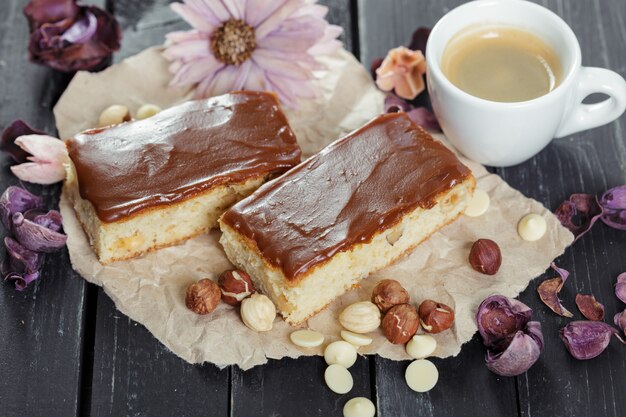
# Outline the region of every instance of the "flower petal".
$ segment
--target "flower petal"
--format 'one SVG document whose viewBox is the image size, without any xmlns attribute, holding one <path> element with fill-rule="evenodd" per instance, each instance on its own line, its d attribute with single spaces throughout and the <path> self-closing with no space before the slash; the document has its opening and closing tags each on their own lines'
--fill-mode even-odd
<svg viewBox="0 0 626 417">
<path fill-rule="evenodd" d="M 540 323 L 535 321 L 527 323 L 527 329 L 518 331 L 512 339 L 510 344 L 502 351 L 488 351 L 486 359 L 487 368 L 498 375 L 509 377 L 519 375 L 527 371 L 538 360 L 543 348 L 543 336 Z"/>
<path fill-rule="evenodd" d="M 9 167 L 13 174 L 20 179 L 27 182 L 46 185 L 55 183 L 65 179 L 66 172 L 64 168 L 49 164 L 44 164 L 29 162 Z"/>
<path fill-rule="evenodd" d="M 432 131 L 441 131 L 440 126 L 436 117 L 428 108 L 424 107 L 419 107 L 414 109 L 407 112 L 407 115 L 418 125 L 427 130 Z"/>
<path fill-rule="evenodd" d="M 615 287 L 615 293 L 617 297 L 618 298 L 624 303 L 626 303 L 626 272 L 625 272 L 618 275 L 617 280 Z"/>
<path fill-rule="evenodd" d="M 285 20 L 301 7 L 303 6 L 305 0 L 287 0 L 261 23 L 257 27 L 255 33 L 257 42 L 262 41 L 264 37 L 274 30 Z"/>
<path fill-rule="evenodd" d="M 193 85 L 203 80 L 209 74 L 214 72 L 225 64 L 218 61 L 212 56 L 207 56 L 209 57 L 200 58 L 181 65 L 170 82 L 170 85 Z"/>
<path fill-rule="evenodd" d="M 15 240 L 9 237 L 4 237 L 4 244 L 7 251 L 9 268 L 13 271 L 21 274 L 26 273 L 34 273 L 39 269 L 41 262 L 41 255 L 37 252 L 28 249 Z"/>
<path fill-rule="evenodd" d="M 603 212 L 601 219 L 604 223 L 611 227 L 621 230 L 626 230 L 626 185 L 615 187 L 605 192 L 600 200 L 600 204 L 603 208 Z"/>
<path fill-rule="evenodd" d="M 297 80 L 309 80 L 313 79 L 313 75 L 311 71 L 303 67 L 296 62 L 285 61 L 279 60 L 274 58 L 263 49 L 257 49 L 254 54 L 254 61 L 265 71 L 283 77 L 285 77 Z"/>
<path fill-rule="evenodd" d="M 570 196 L 569 200 L 565 201 L 556 209 L 555 214 L 563 226 L 570 230 L 575 235 L 575 241 L 584 235 L 593 225 L 602 214 L 603 210 L 597 199 L 593 195 L 577 193 Z"/>
<path fill-rule="evenodd" d="M 67 236 L 63 234 L 48 228 L 41 224 L 36 223 L 30 220 L 26 219 L 22 213 L 15 213 L 13 216 L 13 231 L 19 243 L 27 249 L 38 252 L 48 253 L 53 252 L 65 246 L 67 238 Z M 60 215 L 57 213 L 48 216 L 50 217 Z M 44 219 L 40 219 L 40 223 L 43 222 Z"/>
<path fill-rule="evenodd" d="M 44 207 L 43 198 L 33 194 L 21 187 L 15 186 L 9 186 L 0 197 L 0 220 L 7 230 L 11 230 L 12 224 L 11 220 L 14 214 L 18 212 L 26 212 L 33 209 L 40 209 Z"/>
<path fill-rule="evenodd" d="M 171 61 L 180 59 L 187 62 L 199 57 L 207 57 L 212 56 L 209 44 L 206 40 L 202 39 L 190 40 L 172 44 L 166 47 L 162 53 L 165 58 Z"/>
<path fill-rule="evenodd" d="M 589 320 L 596 321 L 600 321 L 604 319 L 605 311 L 603 305 L 597 301 L 593 295 L 576 294 L 576 304 L 578 308 L 585 318 Z"/>
<path fill-rule="evenodd" d="M 64 143 L 58 139 L 44 135 L 25 135 L 16 139 L 15 143 L 33 156 L 27 157 L 31 162 L 25 163 L 11 167 L 11 171 L 19 178 L 25 181 L 42 184 L 52 184 L 64 180 L 66 175 L 65 165 L 68 161 L 69 157 Z"/>
<path fill-rule="evenodd" d="M 252 26 L 256 28 L 265 20 L 274 13 L 277 9 L 282 8 L 284 4 L 290 0 L 272 0 L 270 3 L 266 0 L 247 0 L 246 5 L 246 9 L 244 15 L 244 20 Z"/>
<path fill-rule="evenodd" d="M 23 121 L 21 120 L 16 120 L 5 128 L 0 139 L 0 150 L 8 153 L 15 162 L 26 162 L 28 155 L 28 153 L 14 143 L 19 136 L 34 134 L 44 135 L 45 133 L 39 130 L 33 128 Z"/>
<path fill-rule="evenodd" d="M 600 321 L 575 321 L 568 324 L 560 330 L 560 336 L 571 355 L 578 360 L 586 360 L 594 358 L 601 354 L 607 347 L 613 334 L 617 334 L 617 330 L 605 323 Z"/>
</svg>

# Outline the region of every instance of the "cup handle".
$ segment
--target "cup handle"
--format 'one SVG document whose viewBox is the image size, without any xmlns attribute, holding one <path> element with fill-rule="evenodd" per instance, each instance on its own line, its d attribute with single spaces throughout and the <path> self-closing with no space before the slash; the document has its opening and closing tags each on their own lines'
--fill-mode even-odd
<svg viewBox="0 0 626 417">
<path fill-rule="evenodd" d="M 555 137 L 560 138 L 581 131 L 597 127 L 612 122 L 623 114 L 626 109 L 626 81 L 621 75 L 607 69 L 591 67 L 582 67 L 579 74 L 576 89 L 573 98 L 577 102 L 562 122 Z M 592 93 L 602 93 L 608 95 L 608 99 L 596 104 L 582 104 L 583 99 Z"/>
</svg>

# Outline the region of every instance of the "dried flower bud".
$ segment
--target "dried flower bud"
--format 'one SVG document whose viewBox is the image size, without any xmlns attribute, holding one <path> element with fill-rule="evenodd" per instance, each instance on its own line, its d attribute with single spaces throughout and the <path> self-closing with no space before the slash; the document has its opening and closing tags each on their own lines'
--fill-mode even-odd
<svg viewBox="0 0 626 417">
<path fill-rule="evenodd" d="M 564 269 L 557 267 L 553 262 L 551 266 L 560 276 L 545 280 L 536 288 L 541 299 L 552 311 L 561 316 L 568 317 L 573 317 L 573 314 L 564 307 L 558 297 L 558 295 L 569 275 L 569 272 Z"/>
<path fill-rule="evenodd" d="M 617 313 L 614 317 L 614 322 L 617 327 L 621 330 L 624 336 L 626 336 L 626 310 L 621 311 L 623 312 Z M 626 342 L 623 338 L 622 336 L 618 336 L 622 342 L 626 344 Z"/>
<path fill-rule="evenodd" d="M 626 230 L 626 185 L 622 185 L 611 189 L 604 193 L 600 200 L 600 204 L 603 209 L 601 220 L 608 226 L 621 230 Z"/>
<path fill-rule="evenodd" d="M 604 307 L 601 303 L 597 302 L 593 295 L 576 294 L 576 304 L 583 316 L 589 320 L 596 321 L 600 321 L 604 319 L 605 312 Z"/>
<path fill-rule="evenodd" d="M 493 275 L 497 273 L 502 263 L 502 258 L 500 249 L 496 242 L 488 239 L 478 239 L 472 246 L 469 256 L 469 262 L 473 269 L 484 274 Z"/>
<path fill-rule="evenodd" d="M 577 193 L 570 196 L 569 200 L 565 201 L 556 209 L 555 214 L 563 226 L 572 232 L 577 240 L 588 231 L 602 214 L 602 207 L 599 203 L 594 195 Z M 575 218 L 579 221 L 574 223 Z"/>
<path fill-rule="evenodd" d="M 617 330 L 603 322 L 597 321 L 573 321 L 560 330 L 560 336 L 564 343 L 567 349 L 574 358 L 581 360 L 586 360 L 594 358 L 601 354 L 607 347 L 613 334 L 617 334 Z"/>
<path fill-rule="evenodd" d="M 382 313 L 386 313 L 390 308 L 396 305 L 409 303 L 410 299 L 408 292 L 406 291 L 398 281 L 390 279 L 384 279 L 377 284 L 372 293 L 371 301 L 380 309 Z"/>
<path fill-rule="evenodd" d="M 420 322 L 425 332 L 430 333 L 439 333 L 450 328 L 452 326 L 455 317 L 454 310 L 450 307 L 444 304 L 439 303 L 432 300 L 424 300 L 419 307 L 418 314 L 420 318 Z"/>
<path fill-rule="evenodd" d="M 509 345 L 502 351 L 487 350 L 486 363 L 488 369 L 497 374 L 503 376 L 514 376 L 519 375 L 527 371 L 538 359 L 543 348 L 543 337 L 540 322 L 532 321 L 527 323 L 526 329 L 516 332 Z"/>
<path fill-rule="evenodd" d="M 617 282 L 615 286 L 615 293 L 617 297 L 618 298 L 624 303 L 626 303 L 626 272 L 620 274 L 617 278 Z"/>
</svg>

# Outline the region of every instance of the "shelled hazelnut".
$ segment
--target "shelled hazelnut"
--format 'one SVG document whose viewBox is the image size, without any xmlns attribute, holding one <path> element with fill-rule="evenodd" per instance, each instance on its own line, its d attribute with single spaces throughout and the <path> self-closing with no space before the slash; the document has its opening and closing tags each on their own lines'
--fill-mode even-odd
<svg viewBox="0 0 626 417">
<path fill-rule="evenodd" d="M 219 303 L 221 296 L 221 292 L 218 285 L 210 279 L 201 279 L 201 280 L 190 285 L 187 289 L 185 303 L 188 309 L 198 314 L 203 315 L 208 314 L 215 310 Z"/>
<path fill-rule="evenodd" d="M 274 320 L 276 317 L 276 309 L 272 301 L 267 296 L 260 294 L 253 294 L 242 301 L 240 311 L 242 319 L 245 325 L 251 329 L 257 331 L 268 331 L 272 329 Z"/>
<path fill-rule="evenodd" d="M 344 328 L 355 333 L 368 333 L 378 328 L 381 323 L 380 311 L 376 305 L 368 301 L 362 301 L 350 305 L 342 311 L 339 317 L 339 321 Z"/>
<path fill-rule="evenodd" d="M 248 274 L 240 270 L 230 270 L 224 272 L 219 276 L 218 283 L 221 289 L 222 299 L 225 303 L 234 306 L 239 306 L 242 300 L 253 294 L 256 290 Z"/>
<path fill-rule="evenodd" d="M 371 301 L 380 309 L 383 314 L 387 312 L 391 308 L 396 305 L 409 303 L 410 299 L 408 292 L 406 291 L 398 281 L 391 279 L 384 279 L 377 284 L 372 293 Z"/>
<path fill-rule="evenodd" d="M 469 262 L 472 268 L 477 271 L 487 275 L 493 275 L 497 273 L 502 263 L 502 258 L 500 249 L 497 243 L 489 239 L 479 239 L 472 245 L 469 256 Z"/>
<path fill-rule="evenodd" d="M 403 344 L 408 342 L 418 330 L 419 326 L 419 318 L 415 307 L 409 304 L 400 304 L 391 308 L 385 315 L 382 322 L 382 327 L 386 337 L 392 344 Z"/>
<path fill-rule="evenodd" d="M 432 300 L 425 300 L 420 305 L 418 311 L 420 322 L 424 331 L 428 333 L 439 333 L 450 328 L 454 321 L 455 315 L 454 310 L 450 307 Z"/>
<path fill-rule="evenodd" d="M 103 110 L 99 117 L 98 123 L 98 127 L 104 127 L 108 126 L 115 125 L 131 120 L 131 116 L 128 108 L 123 105 L 116 104 L 110 106 Z"/>
</svg>

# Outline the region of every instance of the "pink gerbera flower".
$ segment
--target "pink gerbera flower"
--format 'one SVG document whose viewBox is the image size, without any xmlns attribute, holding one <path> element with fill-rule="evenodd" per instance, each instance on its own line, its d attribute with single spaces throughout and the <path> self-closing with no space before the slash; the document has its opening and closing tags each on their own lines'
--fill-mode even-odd
<svg viewBox="0 0 626 417">
<path fill-rule="evenodd" d="M 325 19 L 328 9 L 312 0 L 184 0 L 171 5 L 172 9 L 193 26 L 194 30 L 168 33 L 164 56 L 171 61 L 170 70 L 174 75 L 171 81 L 171 85 L 195 87 L 195 98 L 203 98 L 238 90 L 264 90 L 276 92 L 285 105 L 293 107 L 299 98 L 314 98 L 318 93 L 315 87 L 313 71 L 324 67 L 317 60 L 318 55 L 331 53 L 340 47 L 341 43 L 336 39 L 342 31 L 340 27 L 328 24 Z"/>
</svg>

